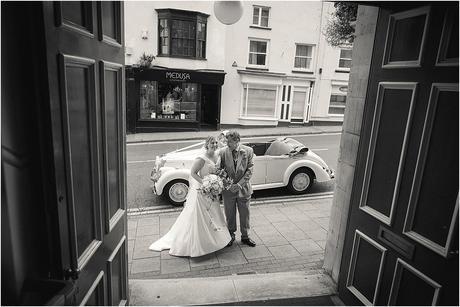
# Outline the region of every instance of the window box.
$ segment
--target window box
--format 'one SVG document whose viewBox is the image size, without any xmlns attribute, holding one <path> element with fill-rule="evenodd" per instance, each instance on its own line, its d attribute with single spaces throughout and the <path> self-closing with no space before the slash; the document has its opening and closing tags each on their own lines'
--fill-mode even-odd
<svg viewBox="0 0 460 307">
<path fill-rule="evenodd" d="M 158 16 L 158 56 L 177 57 L 183 58 L 200 59 L 202 60 L 206 58 L 206 39 L 207 19 L 209 15 L 203 13 L 191 11 L 186 11 L 174 9 L 156 9 Z"/>
</svg>

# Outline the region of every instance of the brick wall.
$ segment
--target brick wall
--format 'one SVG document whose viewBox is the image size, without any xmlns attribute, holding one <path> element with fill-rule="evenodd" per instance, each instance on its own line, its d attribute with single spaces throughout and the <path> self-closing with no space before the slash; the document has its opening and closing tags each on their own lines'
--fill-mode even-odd
<svg viewBox="0 0 460 307">
<path fill-rule="evenodd" d="M 373 47 L 376 23 L 379 9 L 376 7 L 364 6 L 360 5 L 358 9 L 358 16 L 356 24 L 356 36 L 353 50 L 352 67 L 350 73 L 349 88 L 342 132 L 337 172 L 336 185 L 330 219 L 328 236 L 325 249 L 324 268 L 331 276 L 333 280 L 337 283 L 338 279 L 347 223 L 355 168 L 364 106 Z"/>
</svg>

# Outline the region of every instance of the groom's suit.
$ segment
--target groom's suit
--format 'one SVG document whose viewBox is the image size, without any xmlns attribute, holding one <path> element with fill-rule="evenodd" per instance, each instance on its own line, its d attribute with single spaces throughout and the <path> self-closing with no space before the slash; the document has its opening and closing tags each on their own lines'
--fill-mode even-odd
<svg viewBox="0 0 460 307">
<path fill-rule="evenodd" d="M 239 144 L 234 155 L 228 146 L 219 152 L 221 162 L 220 167 L 226 171 L 229 177 L 233 179 L 233 183 L 239 185 L 240 187 L 239 191 L 234 193 L 229 190 L 225 190 L 223 193 L 224 206 L 227 223 L 231 237 L 233 237 L 236 230 L 236 209 L 238 206 L 240 221 L 241 239 L 247 239 L 250 226 L 249 221 L 249 207 L 252 191 L 252 187 L 250 181 L 253 171 L 253 149 L 247 146 Z"/>
</svg>

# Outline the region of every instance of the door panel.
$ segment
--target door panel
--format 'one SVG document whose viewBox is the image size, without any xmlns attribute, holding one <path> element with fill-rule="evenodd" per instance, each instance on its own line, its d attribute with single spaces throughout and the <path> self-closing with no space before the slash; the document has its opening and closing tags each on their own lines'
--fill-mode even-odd
<svg viewBox="0 0 460 307">
<path fill-rule="evenodd" d="M 56 195 L 60 203 L 59 210 L 60 240 L 64 277 L 73 279 L 77 288 L 77 304 L 90 305 L 127 304 L 128 298 L 126 231 L 127 225 L 126 212 L 125 177 L 126 169 L 124 112 L 125 104 L 124 85 L 123 8 L 121 2 L 42 2 L 45 28 L 50 109 L 53 128 L 54 163 L 56 178 L 64 178 L 64 186 L 57 179 Z"/>
<path fill-rule="evenodd" d="M 289 165 L 293 162 L 291 158 L 288 156 L 269 156 L 268 155 L 269 159 L 267 167 L 267 178 L 266 183 L 282 183 L 283 181 L 285 172 Z"/>
<path fill-rule="evenodd" d="M 266 179 L 267 158 L 263 156 L 255 156 L 254 154 L 253 162 L 254 160 L 253 174 L 251 178 L 251 184 L 256 185 L 264 184 Z"/>
<path fill-rule="evenodd" d="M 390 3 L 381 4 L 376 31 L 356 166 L 350 202 L 350 209 L 339 278 L 339 295 L 346 305 L 370 304 L 379 305 L 458 305 L 458 178 L 459 136 L 458 57 L 447 51 L 452 44 L 458 44 L 458 37 L 452 38 L 453 29 L 458 23 L 458 3 L 429 6 L 423 6 L 415 3 L 404 6 L 394 6 Z"/>
<path fill-rule="evenodd" d="M 280 111 L 280 116 L 279 121 L 290 121 L 291 117 L 292 108 L 291 105 L 291 99 L 292 95 L 291 92 L 292 86 L 290 85 L 283 85 L 280 93 L 281 97 L 280 102 L 281 100 Z"/>
</svg>

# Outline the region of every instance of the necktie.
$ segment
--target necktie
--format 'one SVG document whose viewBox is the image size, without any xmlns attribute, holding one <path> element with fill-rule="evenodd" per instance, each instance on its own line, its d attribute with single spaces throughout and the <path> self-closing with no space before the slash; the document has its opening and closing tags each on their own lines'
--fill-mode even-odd
<svg viewBox="0 0 460 307">
<path fill-rule="evenodd" d="M 233 158 L 234 164 L 235 169 L 236 169 L 237 163 L 237 153 L 236 149 L 232 151 Z"/>
</svg>

